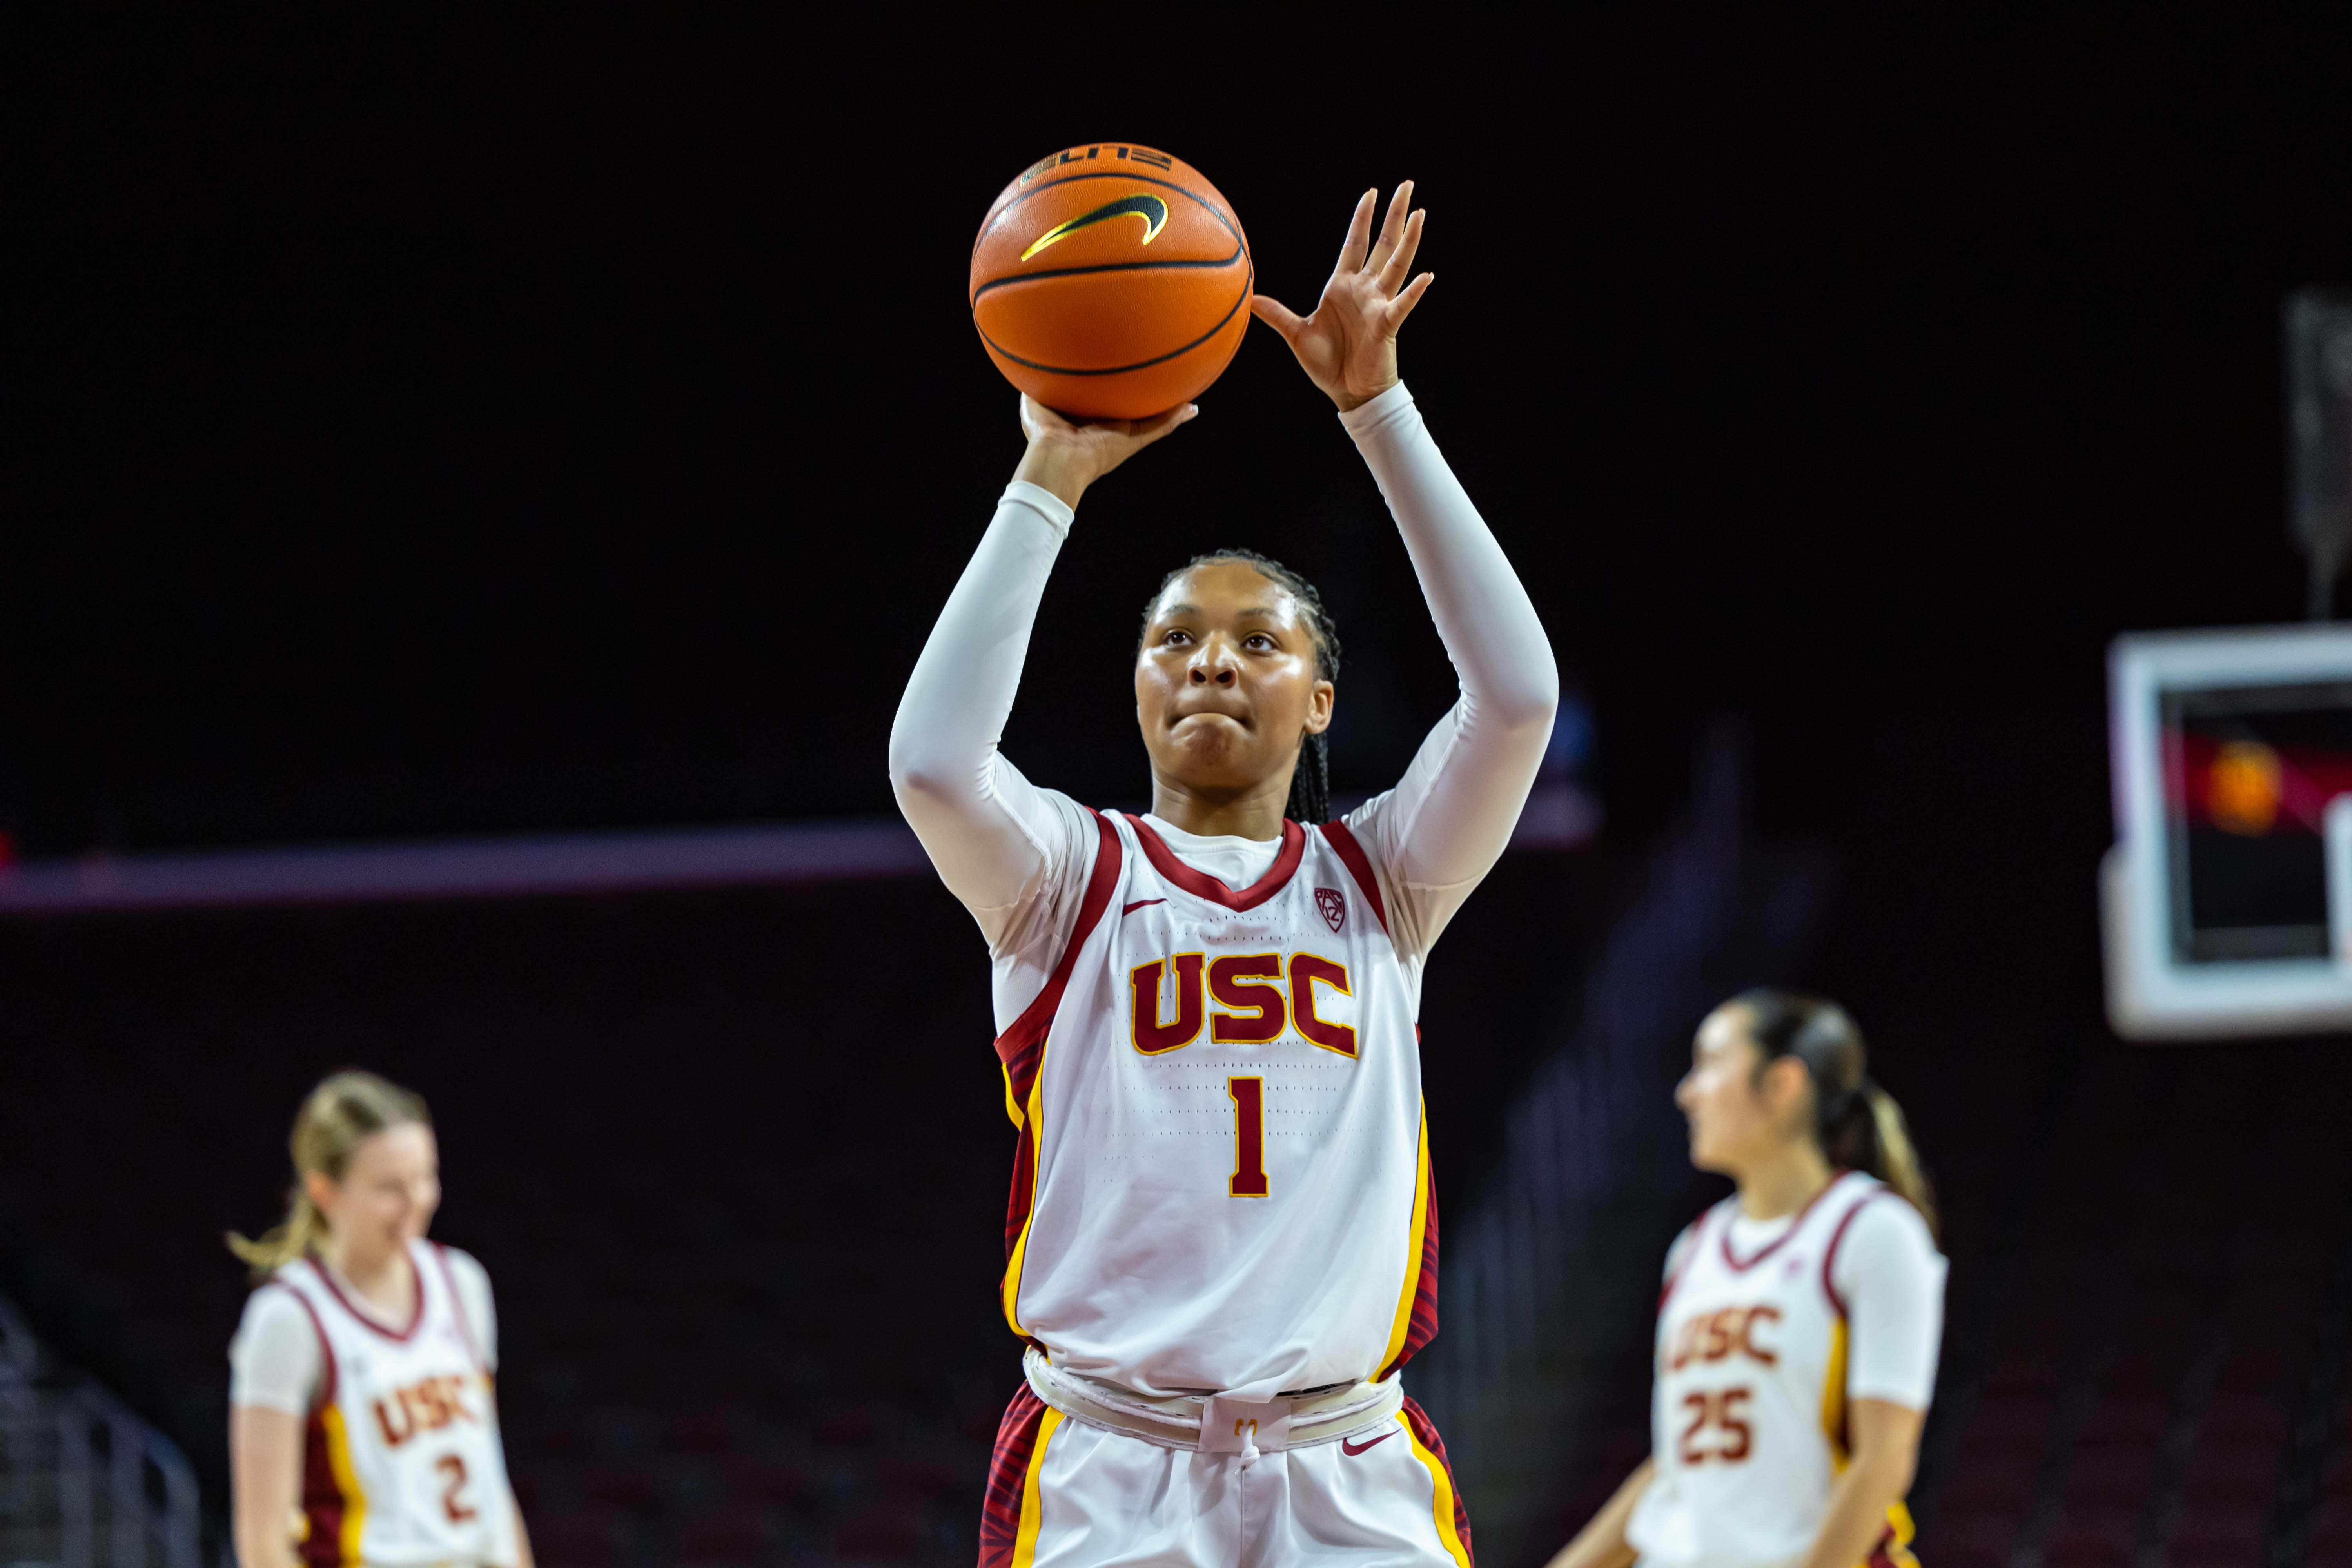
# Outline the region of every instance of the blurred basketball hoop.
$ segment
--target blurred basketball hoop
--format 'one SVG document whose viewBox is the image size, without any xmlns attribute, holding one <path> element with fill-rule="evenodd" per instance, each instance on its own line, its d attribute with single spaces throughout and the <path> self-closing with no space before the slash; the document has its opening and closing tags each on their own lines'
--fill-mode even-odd
<svg viewBox="0 0 2352 1568">
<path fill-rule="evenodd" d="M 2109 1017 L 2118 1033 L 2139 1037 L 2197 1037 L 2352 1029 L 2352 626 L 2314 626 L 2124 637 L 2111 650 L 2111 746 L 2120 842 L 2105 858 L 2102 887 Z"/>
<path fill-rule="evenodd" d="M 2291 468 L 2290 531 L 2310 561 L 2308 626 L 2124 637 L 2110 651 L 2110 734 L 2116 817 L 2121 839 L 2103 861 L 2101 894 L 2108 1015 L 2118 1034 L 2141 1038 L 2189 1038 L 2352 1029 L 2352 627 L 2328 624 L 2336 580 L 2352 558 L 2352 299 L 2307 289 L 2288 298 L 2284 312 Z"/>
</svg>

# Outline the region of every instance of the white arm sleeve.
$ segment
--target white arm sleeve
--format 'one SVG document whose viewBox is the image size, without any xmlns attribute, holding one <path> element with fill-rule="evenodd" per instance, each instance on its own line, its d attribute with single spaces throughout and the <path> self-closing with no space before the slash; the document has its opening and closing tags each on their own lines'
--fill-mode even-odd
<svg viewBox="0 0 2352 1568">
<path fill-rule="evenodd" d="M 487 1369 L 494 1373 L 498 1367 L 497 1324 L 494 1300 L 487 1270 L 475 1257 L 457 1247 L 446 1247 L 446 1253 L 462 1310 L 478 1346 Z"/>
<path fill-rule="evenodd" d="M 316 1328 L 304 1308 L 289 1289 L 265 1287 L 251 1293 L 229 1348 L 232 1405 L 254 1405 L 298 1415 L 308 1415 L 322 1385 L 325 1362 Z"/>
<path fill-rule="evenodd" d="M 1377 479 L 1405 543 L 1440 636 L 1458 675 L 1459 700 L 1428 735 L 1400 783 L 1346 818 L 1387 880 L 1392 939 L 1407 957 L 1425 955 L 1454 911 L 1503 852 L 1541 763 L 1558 701 L 1559 680 L 1553 655 L 1532 604 L 1504 552 L 1440 453 L 1402 384 L 1340 417 Z"/>
<path fill-rule="evenodd" d="M 1891 1194 L 1868 1202 L 1848 1226 L 1832 1271 L 1832 1281 L 1846 1304 L 1851 1324 L 1847 1386 L 1849 1399 L 1878 1399 L 1924 1412 L 1931 1402 L 1939 1354 L 1947 1266 L 1918 1211 Z"/>
<path fill-rule="evenodd" d="M 984 535 L 925 645 L 895 718 L 889 746 L 889 772 L 896 799 L 947 886 L 971 911 L 998 956 L 1049 939 L 1055 921 L 1023 918 L 1041 904 L 1052 908 L 1063 882 L 1089 869 L 1095 835 L 1076 804 L 1032 784 L 999 751 L 1047 577 L 1075 517 L 1071 508 L 1037 485 L 1010 483 Z"/>
</svg>

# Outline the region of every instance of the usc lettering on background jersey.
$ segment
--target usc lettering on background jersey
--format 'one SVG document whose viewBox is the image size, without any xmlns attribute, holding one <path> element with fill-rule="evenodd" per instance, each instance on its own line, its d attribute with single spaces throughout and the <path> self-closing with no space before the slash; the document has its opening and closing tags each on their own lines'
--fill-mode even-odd
<svg viewBox="0 0 2352 1568">
<path fill-rule="evenodd" d="M 299 1556 L 318 1568 L 403 1568 L 428 1564 L 510 1564 L 518 1559 L 517 1531 L 488 1377 L 442 1249 L 426 1242 L 411 1242 L 418 1301 L 404 1331 L 386 1329 L 352 1306 L 330 1275 L 308 1260 L 287 1265 L 265 1287 L 290 1290 L 303 1304 L 319 1333 L 325 1360 L 325 1381 L 306 1431 Z"/>
<path fill-rule="evenodd" d="M 1256 883 L 1237 890 L 1181 862 L 1139 818 L 1098 815 L 1097 855 L 1075 932 L 1043 994 L 999 1039 L 1011 1112 L 1020 1132 L 1003 1291 L 1007 1320 L 1063 1369 L 1157 1394 L 1212 1391 L 1258 1398 L 1386 1374 L 1435 1332 L 1435 1220 L 1422 1110 L 1416 1031 L 1418 974 L 1397 959 L 1375 870 L 1345 825 L 1286 825 L 1274 865 Z"/>
<path fill-rule="evenodd" d="M 1845 1465 L 1849 1313 L 1832 1281 L 1841 1240 L 1864 1205 L 1903 1201 L 1873 1177 L 1850 1172 L 1832 1181 L 1775 1241 L 1742 1256 L 1729 1235 L 1738 1200 L 1727 1198 L 1697 1221 L 1662 1296 L 1656 1331 L 1654 1396 L 1654 1478 L 1628 1524 L 1628 1539 L 1646 1564 L 1759 1568 L 1798 1559 L 1812 1543 L 1836 1476 Z M 1911 1521 L 1899 1502 L 1889 1514 L 1889 1536 L 1872 1561 L 1910 1563 Z"/>
</svg>

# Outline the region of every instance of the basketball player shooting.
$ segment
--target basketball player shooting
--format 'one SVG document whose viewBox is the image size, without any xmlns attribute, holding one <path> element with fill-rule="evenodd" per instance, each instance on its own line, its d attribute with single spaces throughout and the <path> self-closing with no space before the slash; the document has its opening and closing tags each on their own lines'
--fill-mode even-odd
<svg viewBox="0 0 2352 1568">
<path fill-rule="evenodd" d="M 1108 1562 L 1276 1565 L 1313 1559 L 1471 1567 L 1470 1534 L 1436 1432 L 1403 1390 L 1398 1371 L 1436 1331 L 1437 1219 L 1421 1098 L 1416 1020 L 1423 965 L 1449 920 L 1503 851 L 1534 778 L 1554 719 L 1558 675 L 1540 622 L 1502 551 L 1444 462 L 1398 371 L 1397 333 L 1432 283 L 1410 273 L 1424 222 L 1403 184 L 1373 235 L 1377 193 L 1362 197 L 1320 301 L 1303 318 L 1264 295 L 1250 302 L 1332 403 L 1386 497 L 1461 687 L 1395 787 L 1329 821 L 1323 737 L 1334 720 L 1339 643 L 1318 595 L 1300 574 L 1245 550 L 1214 550 L 1171 573 L 1150 599 L 1132 660 L 1136 710 L 1153 784 L 1148 816 L 1102 815 L 1029 781 L 998 750 L 1046 580 L 1087 487 L 1196 415 L 1191 405 L 1141 421 L 1076 425 L 1024 398 L 1027 451 L 918 662 L 891 734 L 895 794 L 945 882 L 973 913 L 989 944 L 1008 1109 L 1018 1132 L 1002 1297 L 1027 1374 L 1002 1423 L 982 1522 L 982 1568 L 1071 1568 Z"/>
</svg>

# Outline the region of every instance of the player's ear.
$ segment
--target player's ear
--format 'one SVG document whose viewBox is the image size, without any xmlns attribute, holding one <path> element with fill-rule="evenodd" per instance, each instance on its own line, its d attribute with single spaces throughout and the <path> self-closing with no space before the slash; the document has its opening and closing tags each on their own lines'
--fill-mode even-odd
<svg viewBox="0 0 2352 1568">
<path fill-rule="evenodd" d="M 321 1215 L 331 1219 L 339 1192 L 336 1184 L 322 1172 L 312 1170 L 303 1173 L 304 1191 L 310 1202 Z"/>
<path fill-rule="evenodd" d="M 1331 681 L 1319 679 L 1314 683 L 1306 729 L 1307 734 L 1319 734 L 1327 731 L 1332 722 L 1336 700 L 1336 688 Z"/>
<path fill-rule="evenodd" d="M 1770 1062 L 1765 1069 L 1762 1087 L 1769 1107 L 1777 1114 L 1786 1114 L 1802 1103 L 1809 1083 L 1810 1076 L 1803 1063 L 1793 1056 L 1782 1056 Z"/>
</svg>

